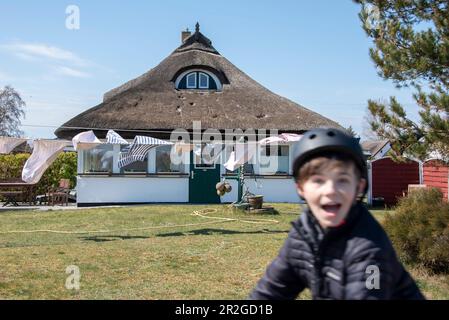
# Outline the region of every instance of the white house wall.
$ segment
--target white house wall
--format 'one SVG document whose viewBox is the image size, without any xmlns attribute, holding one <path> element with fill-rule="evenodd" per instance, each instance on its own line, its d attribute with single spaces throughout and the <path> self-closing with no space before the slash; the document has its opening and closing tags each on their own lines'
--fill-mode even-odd
<svg viewBox="0 0 449 320">
<path fill-rule="evenodd" d="M 79 151 L 78 156 L 77 199 L 78 204 L 125 203 L 175 202 L 178 203 L 189 203 L 189 177 L 137 176 L 104 176 L 83 174 L 83 155 Z M 258 178 L 256 183 L 256 179 L 248 177 L 245 179 L 250 192 L 264 196 L 264 201 L 269 202 L 298 202 L 299 199 L 295 189 L 295 185 L 291 177 L 281 177 L 267 176 Z M 238 201 L 238 188 L 236 180 L 226 180 L 232 185 L 232 191 L 221 197 L 221 202 L 227 203 Z M 117 174 L 121 173 L 118 167 L 118 157 L 120 150 L 120 145 L 113 145 L 114 156 L 112 173 Z M 148 156 L 148 172 L 155 173 L 155 149 L 151 149 Z M 292 165 L 296 151 L 292 145 L 288 159 L 289 165 L 289 172 L 291 175 Z M 184 172 L 189 173 L 189 165 L 186 163 Z M 254 169 L 256 173 L 260 172 L 257 164 Z M 224 175 L 225 169 L 221 166 L 221 175 Z M 186 154 L 186 161 L 190 154 Z"/>
<path fill-rule="evenodd" d="M 223 196 L 221 198 L 221 202 L 226 203 L 231 203 L 237 201 L 238 195 L 238 181 L 236 180 L 227 180 L 227 182 L 231 185 L 232 189 L 231 192 L 227 193 Z"/>
<path fill-rule="evenodd" d="M 162 202 L 189 203 L 189 178 L 161 177 L 101 177 L 77 176 L 77 202 L 81 204 L 106 203 L 141 203 Z M 258 178 L 256 183 L 254 178 L 246 178 L 245 180 L 250 192 L 259 195 L 264 195 L 264 202 L 286 202 L 295 203 L 299 201 L 292 179 L 276 179 L 270 178 L 266 179 Z M 238 186 L 236 180 L 228 180 L 232 187 L 232 191 L 221 197 L 221 202 L 226 203 L 230 203 L 238 200 Z"/>
<path fill-rule="evenodd" d="M 277 202 L 298 203 L 299 197 L 296 192 L 296 188 L 292 178 L 257 178 L 257 184 L 255 178 L 245 178 L 245 183 L 249 189 L 250 192 L 255 194 L 264 196 L 264 202 Z M 238 195 L 238 185 L 236 180 L 227 180 L 232 187 L 232 191 L 221 197 L 221 202 L 232 202 L 237 201 Z"/>
<path fill-rule="evenodd" d="M 264 196 L 264 202 L 299 202 L 299 197 L 296 192 L 296 187 L 292 178 L 258 178 L 257 181 L 253 178 L 249 178 L 245 180 L 250 192 L 255 194 Z"/>
<path fill-rule="evenodd" d="M 161 202 L 177 202 L 181 203 L 189 201 L 189 179 L 179 177 L 99 177 L 77 176 L 77 203 L 138 203 Z"/>
</svg>

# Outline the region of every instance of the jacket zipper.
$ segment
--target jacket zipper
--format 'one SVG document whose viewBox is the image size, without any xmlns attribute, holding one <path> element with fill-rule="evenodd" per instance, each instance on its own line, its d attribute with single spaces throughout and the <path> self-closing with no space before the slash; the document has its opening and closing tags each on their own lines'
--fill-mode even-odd
<svg viewBox="0 0 449 320">
<path fill-rule="evenodd" d="M 314 264 L 315 274 L 316 298 L 320 299 L 323 298 L 321 293 L 322 279 L 321 271 L 322 263 L 322 253 L 325 247 L 326 241 L 327 243 L 327 238 L 326 234 L 325 234 L 319 243 L 318 246 L 314 246 L 315 253 Z"/>
</svg>

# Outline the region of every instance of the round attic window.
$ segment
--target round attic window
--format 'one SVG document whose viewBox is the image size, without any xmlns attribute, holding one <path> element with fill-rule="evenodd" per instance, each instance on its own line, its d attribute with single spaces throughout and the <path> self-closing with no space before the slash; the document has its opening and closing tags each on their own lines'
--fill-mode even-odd
<svg viewBox="0 0 449 320">
<path fill-rule="evenodd" d="M 199 90 L 213 90 L 220 91 L 222 87 L 221 83 L 217 77 L 213 74 L 207 71 L 203 70 L 189 70 L 184 72 L 176 79 L 175 84 L 176 89 L 183 89 L 190 90 L 188 89 Z"/>
</svg>

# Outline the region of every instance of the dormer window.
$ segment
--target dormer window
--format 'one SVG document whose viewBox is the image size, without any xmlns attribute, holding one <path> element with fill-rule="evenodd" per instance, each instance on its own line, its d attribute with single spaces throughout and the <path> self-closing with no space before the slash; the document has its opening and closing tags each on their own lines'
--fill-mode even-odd
<svg viewBox="0 0 449 320">
<path fill-rule="evenodd" d="M 217 77 L 212 73 L 208 71 L 202 70 L 189 70 L 184 72 L 179 76 L 175 82 L 176 89 L 186 89 L 209 90 L 213 90 L 220 91 L 222 87 L 221 83 Z"/>
<path fill-rule="evenodd" d="M 197 87 L 197 80 L 196 82 L 197 75 L 194 71 L 186 76 L 186 88 L 191 89 L 196 89 Z"/>
<path fill-rule="evenodd" d="M 200 72 L 198 74 L 199 80 L 199 84 L 198 88 L 203 89 L 209 89 L 209 76 L 207 74 Z"/>
</svg>

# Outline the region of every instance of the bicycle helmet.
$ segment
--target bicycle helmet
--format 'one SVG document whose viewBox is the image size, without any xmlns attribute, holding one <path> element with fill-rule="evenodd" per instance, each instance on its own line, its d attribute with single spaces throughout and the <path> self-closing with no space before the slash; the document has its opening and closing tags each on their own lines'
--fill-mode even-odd
<svg viewBox="0 0 449 320">
<path fill-rule="evenodd" d="M 337 153 L 343 153 L 352 158 L 359 169 L 361 173 L 361 177 L 367 180 L 368 174 L 366 160 L 359 142 L 359 140 L 341 130 L 333 128 L 316 128 L 305 133 L 302 138 L 298 141 L 296 150 L 298 155 L 294 161 L 293 166 L 293 176 L 296 181 L 300 169 L 303 164 L 311 158 L 325 152 L 334 151 Z M 367 183 L 364 192 L 365 194 L 368 187 Z"/>
</svg>

